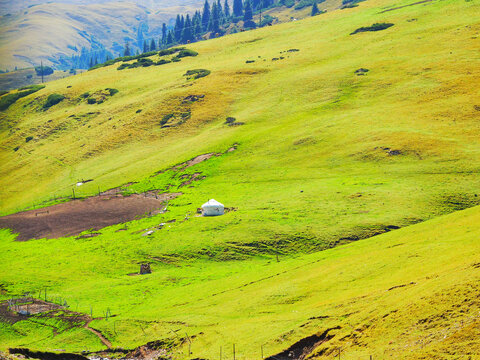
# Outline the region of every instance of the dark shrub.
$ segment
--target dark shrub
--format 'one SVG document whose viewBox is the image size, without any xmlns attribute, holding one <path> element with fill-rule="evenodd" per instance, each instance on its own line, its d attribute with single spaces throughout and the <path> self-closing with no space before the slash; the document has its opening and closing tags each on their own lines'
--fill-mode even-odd
<svg viewBox="0 0 480 360">
<path fill-rule="evenodd" d="M 179 48 L 173 48 L 161 50 L 158 53 L 159 56 L 162 56 L 171 55 L 184 49 L 183 47 Z"/>
<path fill-rule="evenodd" d="M 65 99 L 65 96 L 58 94 L 53 94 L 49 95 L 44 105 L 43 106 L 44 109 L 47 109 L 57 104 Z"/>
<path fill-rule="evenodd" d="M 26 89 L 23 91 L 19 91 L 15 93 L 8 94 L 0 98 L 0 111 L 6 110 L 11 105 L 21 98 L 31 94 L 45 87 L 45 85 L 34 85 L 22 88 L 22 89 Z"/>
<path fill-rule="evenodd" d="M 169 120 L 175 116 L 173 113 L 172 113 L 165 115 L 160 122 L 160 126 L 161 124 L 162 126 L 166 124 Z"/>
<path fill-rule="evenodd" d="M 142 112 L 142 109 L 138 109 L 136 112 L 137 114 Z"/>
<path fill-rule="evenodd" d="M 211 73 L 210 70 L 202 69 L 196 69 L 192 70 L 188 70 L 183 76 L 187 76 L 187 79 L 196 79 L 207 76 Z"/>
<path fill-rule="evenodd" d="M 110 88 L 106 88 L 107 91 L 109 91 L 109 95 L 112 96 L 119 92 L 119 90 L 118 89 Z"/>
<path fill-rule="evenodd" d="M 197 52 L 193 50 L 187 49 L 182 49 L 184 50 L 180 50 L 176 57 L 180 58 L 187 57 L 194 57 L 198 55 L 198 52 Z"/>
<path fill-rule="evenodd" d="M 236 118 L 232 117 L 227 117 L 225 123 L 228 124 L 234 123 L 236 120 Z"/>
<path fill-rule="evenodd" d="M 368 72 L 369 72 L 369 69 L 361 68 L 359 70 L 358 68 L 355 72 L 355 74 L 359 76 L 364 75 Z"/>
<path fill-rule="evenodd" d="M 180 62 L 181 60 L 182 59 L 178 58 L 178 56 L 176 56 L 172 58 L 171 61 L 174 62 Z"/>
<path fill-rule="evenodd" d="M 83 98 L 84 99 L 89 97 L 90 96 L 89 92 L 86 92 L 82 94 L 81 93 L 80 98 Z"/>
<path fill-rule="evenodd" d="M 16 152 L 20 149 L 20 148 L 21 147 L 17 146 L 13 149 L 15 153 Z"/>
<path fill-rule="evenodd" d="M 246 62 L 247 64 L 252 63 L 256 62 L 254 61 L 256 60 L 246 60 Z"/>
<path fill-rule="evenodd" d="M 26 142 L 27 143 L 32 140 L 33 140 L 33 137 L 32 136 L 28 136 L 28 138 L 27 136 L 25 140 Z"/>
<path fill-rule="evenodd" d="M 394 25 L 393 23 L 376 23 L 368 27 L 362 27 L 357 29 L 349 35 L 353 35 L 361 32 L 376 31 L 380 31 L 388 28 Z"/>
<path fill-rule="evenodd" d="M 31 74 L 29 74 L 25 77 L 28 79 L 32 79 L 33 77 L 33 75 Z"/>
<path fill-rule="evenodd" d="M 126 68 L 129 68 L 129 64 L 124 63 L 120 65 L 117 69 L 118 70 L 122 70 Z"/>
<path fill-rule="evenodd" d="M 87 101 L 88 104 L 95 104 L 97 102 L 95 98 L 88 98 Z"/>
<path fill-rule="evenodd" d="M 42 72 L 43 72 L 43 76 L 47 76 L 53 74 L 54 70 L 51 67 L 47 66 L 36 66 L 35 69 L 37 76 L 42 76 Z"/>
<path fill-rule="evenodd" d="M 142 66 L 143 67 L 147 67 L 152 65 L 155 63 L 150 59 L 146 58 L 142 58 L 142 59 L 137 60 L 137 62 L 130 65 L 133 65 L 133 67 L 138 67 Z"/>
<path fill-rule="evenodd" d="M 161 65 L 169 63 L 171 63 L 171 61 L 169 60 L 164 59 L 160 59 L 159 61 L 154 64 L 157 65 Z"/>
</svg>

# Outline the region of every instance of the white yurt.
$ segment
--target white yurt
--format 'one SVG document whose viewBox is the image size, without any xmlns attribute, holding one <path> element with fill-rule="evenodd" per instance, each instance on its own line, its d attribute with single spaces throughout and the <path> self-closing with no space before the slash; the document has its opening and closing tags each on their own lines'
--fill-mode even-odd
<svg viewBox="0 0 480 360">
<path fill-rule="evenodd" d="M 207 202 L 201 206 L 202 210 L 202 215 L 205 216 L 214 216 L 223 215 L 224 213 L 224 205 L 213 199 L 212 199 Z"/>
</svg>

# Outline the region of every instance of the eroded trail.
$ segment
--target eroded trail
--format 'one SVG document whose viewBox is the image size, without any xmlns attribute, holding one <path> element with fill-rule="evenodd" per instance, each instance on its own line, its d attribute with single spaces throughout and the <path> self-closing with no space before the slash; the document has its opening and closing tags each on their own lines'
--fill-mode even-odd
<svg viewBox="0 0 480 360">
<path fill-rule="evenodd" d="M 95 329 L 90 327 L 89 325 L 93 319 L 90 319 L 85 323 L 84 328 L 96 335 L 107 348 L 110 349 L 112 348 L 112 345 L 110 341 L 99 331 Z"/>
</svg>

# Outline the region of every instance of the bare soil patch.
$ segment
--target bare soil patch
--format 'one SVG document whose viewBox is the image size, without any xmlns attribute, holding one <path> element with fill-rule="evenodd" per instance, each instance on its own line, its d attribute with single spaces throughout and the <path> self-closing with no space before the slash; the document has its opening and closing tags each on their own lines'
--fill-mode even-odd
<svg viewBox="0 0 480 360">
<path fill-rule="evenodd" d="M 17 240 L 22 241 L 45 238 L 56 238 L 77 235 L 86 230 L 99 230 L 107 226 L 127 222 L 149 214 L 153 214 L 162 210 L 166 201 L 176 198 L 180 193 L 173 194 L 157 194 L 148 197 L 147 194 L 126 196 L 118 195 L 102 195 L 80 200 L 75 200 L 45 208 L 27 211 L 0 217 L 0 228 L 9 228 L 18 235 Z"/>
</svg>

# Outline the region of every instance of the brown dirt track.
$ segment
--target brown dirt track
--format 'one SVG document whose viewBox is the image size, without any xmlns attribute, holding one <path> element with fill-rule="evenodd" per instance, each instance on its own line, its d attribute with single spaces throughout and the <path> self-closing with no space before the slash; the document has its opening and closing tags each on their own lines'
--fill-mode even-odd
<svg viewBox="0 0 480 360">
<path fill-rule="evenodd" d="M 22 241 L 45 238 L 55 238 L 76 235 L 89 229 L 96 230 L 112 225 L 130 221 L 149 213 L 153 213 L 162 209 L 166 201 L 176 198 L 180 193 L 162 194 L 145 196 L 141 195 L 124 196 L 120 195 L 102 195 L 81 200 L 74 200 L 44 208 L 27 211 L 0 217 L 0 228 L 9 228 L 14 232 L 19 234 L 17 240 Z"/>
</svg>

